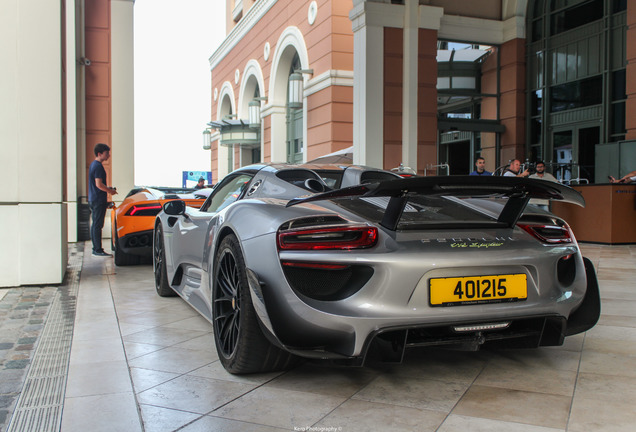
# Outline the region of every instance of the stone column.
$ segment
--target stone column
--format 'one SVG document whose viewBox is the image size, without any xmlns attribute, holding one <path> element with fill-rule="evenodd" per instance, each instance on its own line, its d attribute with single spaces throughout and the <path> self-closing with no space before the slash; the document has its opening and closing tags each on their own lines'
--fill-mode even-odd
<svg viewBox="0 0 636 432">
<path fill-rule="evenodd" d="M 383 12 L 390 13 L 393 8 L 389 4 L 375 3 L 370 3 L 363 0 L 354 0 L 354 6 L 349 16 L 351 20 L 354 34 L 353 134 L 353 163 L 383 168 L 383 95 L 382 91 L 384 78 L 383 73 L 384 49 Z"/>
<path fill-rule="evenodd" d="M 111 0 L 111 69 L 112 107 L 112 177 L 107 180 L 118 188 L 119 194 L 114 196 L 113 201 L 122 202 L 128 191 L 134 187 L 134 74 L 133 66 L 134 62 L 133 44 L 133 0 Z M 110 237 L 110 230 L 106 230 L 107 225 L 105 225 L 104 233 L 106 237 Z"/>
</svg>

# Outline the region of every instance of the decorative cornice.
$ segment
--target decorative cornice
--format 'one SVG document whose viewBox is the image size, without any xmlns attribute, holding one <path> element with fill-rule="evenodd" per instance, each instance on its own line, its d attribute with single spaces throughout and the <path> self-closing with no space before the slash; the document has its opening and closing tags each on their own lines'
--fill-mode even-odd
<svg viewBox="0 0 636 432">
<path fill-rule="evenodd" d="M 287 110 L 285 106 L 283 105 L 284 106 L 269 104 L 263 107 L 261 111 L 261 117 L 265 117 L 270 115 L 273 114 L 286 114 Z"/>
<path fill-rule="evenodd" d="M 424 5 L 419 5 L 419 28 L 437 30 L 439 30 L 441 25 L 441 20 L 444 15 L 444 9 L 441 7 L 430 6 Z"/>
<path fill-rule="evenodd" d="M 501 45 L 504 41 L 504 23 L 501 21 L 475 18 L 452 15 L 444 15 L 441 19 L 441 26 L 438 35 L 439 38 L 455 40 L 469 40 L 472 42 L 477 42 Z"/>
<path fill-rule="evenodd" d="M 352 22 L 353 33 L 366 26 L 377 27 L 391 27 L 400 28 L 404 26 L 404 6 L 383 3 L 369 2 L 364 2 L 354 5 L 348 16 Z"/>
<path fill-rule="evenodd" d="M 514 39 L 526 39 L 526 19 L 522 16 L 515 16 L 503 21 L 503 43 Z"/>
<path fill-rule="evenodd" d="M 273 6 L 279 0 L 257 0 L 251 7 L 245 15 L 230 32 L 209 59 L 210 69 L 214 69 L 223 59 L 247 34 Z"/>
<path fill-rule="evenodd" d="M 467 40 L 498 45 L 514 39 L 525 38 L 526 34 L 525 21 L 524 17 L 520 16 L 515 16 L 503 21 L 484 19 L 466 17 L 451 15 L 444 15 L 441 19 L 441 27 L 438 34 L 440 38 L 456 40 Z"/>
<path fill-rule="evenodd" d="M 309 80 L 304 90 L 304 96 L 306 97 L 327 88 L 331 86 L 347 86 L 352 87 L 354 82 L 354 76 L 353 71 L 341 70 L 329 70 Z"/>
</svg>

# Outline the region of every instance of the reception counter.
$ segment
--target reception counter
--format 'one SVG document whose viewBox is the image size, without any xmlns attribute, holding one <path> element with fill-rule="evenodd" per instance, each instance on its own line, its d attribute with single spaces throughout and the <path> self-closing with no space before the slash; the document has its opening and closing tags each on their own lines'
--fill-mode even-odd
<svg viewBox="0 0 636 432">
<path fill-rule="evenodd" d="M 573 186 L 573 188 L 582 194 L 586 203 L 585 208 L 570 204 L 553 201 L 551 205 L 551 211 L 566 220 L 571 227 L 578 241 L 611 244 L 621 244 L 636 243 L 636 184 L 594 184 Z"/>
</svg>

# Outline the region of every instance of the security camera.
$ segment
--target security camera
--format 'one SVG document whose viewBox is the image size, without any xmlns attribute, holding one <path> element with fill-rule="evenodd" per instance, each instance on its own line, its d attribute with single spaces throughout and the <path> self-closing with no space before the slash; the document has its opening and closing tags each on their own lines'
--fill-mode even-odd
<svg viewBox="0 0 636 432">
<path fill-rule="evenodd" d="M 80 64 L 86 66 L 90 66 L 91 64 L 91 63 L 90 59 L 82 57 L 80 60 Z"/>
</svg>

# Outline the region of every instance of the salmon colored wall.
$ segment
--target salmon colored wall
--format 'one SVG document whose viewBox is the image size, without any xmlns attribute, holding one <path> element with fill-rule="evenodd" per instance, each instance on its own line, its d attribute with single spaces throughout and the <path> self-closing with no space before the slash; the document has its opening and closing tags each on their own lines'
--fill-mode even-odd
<svg viewBox="0 0 636 432">
<path fill-rule="evenodd" d="M 233 149 L 234 156 L 233 159 L 234 164 L 233 165 L 234 168 L 232 169 L 236 169 L 240 168 L 240 148 L 236 146 Z"/>
<path fill-rule="evenodd" d="M 322 155 L 346 148 L 352 145 L 353 141 L 353 87 L 331 86 L 307 97 L 307 160 L 311 160 Z"/>
<path fill-rule="evenodd" d="M 403 93 L 403 29 L 385 27 L 384 32 L 384 108 L 383 129 L 384 169 L 396 168 L 402 161 L 402 127 Z"/>
<path fill-rule="evenodd" d="M 632 1 L 627 1 L 627 19 L 626 52 L 627 56 L 626 79 L 626 90 L 627 94 L 626 109 L 626 139 L 632 140 L 636 138 L 636 2 Z"/>
<path fill-rule="evenodd" d="M 418 34 L 418 96 L 417 101 L 418 107 L 417 158 L 418 174 L 423 175 L 427 164 L 434 165 L 437 159 L 437 151 L 436 147 L 437 139 L 437 63 L 436 59 L 437 51 L 437 30 L 419 29 Z"/>
<path fill-rule="evenodd" d="M 481 93 L 497 94 L 497 59 L 498 55 L 495 48 L 482 64 Z M 496 168 L 496 133 L 484 133 L 482 132 L 480 136 L 481 140 L 481 156 L 486 160 L 486 170 L 493 172 Z M 493 120 L 497 120 L 497 98 L 485 98 L 482 100 L 481 115 L 483 119 Z"/>
<path fill-rule="evenodd" d="M 501 136 L 501 164 L 505 163 L 510 159 L 517 158 L 521 160 L 525 159 L 525 92 L 526 88 L 525 75 L 526 68 L 525 61 L 525 39 L 515 39 L 505 43 L 501 47 L 500 96 L 500 116 L 501 124 L 505 126 L 506 130 Z"/>
<path fill-rule="evenodd" d="M 111 147 L 111 154 L 117 151 L 117 145 L 112 143 L 112 133 L 111 112 L 112 102 L 111 85 L 110 24 L 110 0 L 93 0 L 85 3 L 85 55 L 91 62 L 91 66 L 84 66 L 85 75 L 86 105 L 86 176 L 88 180 L 88 169 L 95 157 L 93 148 L 98 143 L 105 143 Z M 106 171 L 109 184 L 112 180 L 111 158 L 103 164 Z M 128 143 L 121 143 L 121 145 L 128 145 Z"/>
<path fill-rule="evenodd" d="M 330 69 L 353 70 L 353 33 L 348 15 L 353 6 L 352 0 L 317 0 L 318 10 L 316 21 L 310 26 L 306 18 L 309 3 L 289 0 L 279 0 L 236 46 L 220 62 L 211 73 L 212 89 L 220 89 L 224 82 L 231 82 L 236 99 L 234 103 L 238 106 L 241 80 L 235 84 L 234 76 L 237 69 L 242 73 L 248 61 L 254 58 L 259 64 L 263 73 L 264 85 L 260 95 L 268 96 L 270 81 L 271 68 L 276 50 L 276 44 L 281 34 L 287 27 L 296 26 L 303 35 L 307 49 L 310 68 L 314 70 L 314 77 Z M 313 137 L 308 130 L 308 157 L 324 150 L 328 153 L 352 145 L 352 90 L 339 89 L 331 91 L 337 99 L 327 108 L 322 101 L 322 96 L 317 93 L 308 97 L 308 124 L 312 124 L 312 134 L 319 131 L 318 126 L 324 119 L 325 113 L 342 115 L 348 105 L 351 112 L 339 118 L 329 134 Z M 265 117 L 263 161 L 269 161 L 271 156 L 271 119 Z M 270 45 L 270 55 L 268 61 L 263 60 L 263 47 L 267 41 Z M 212 102 L 211 116 L 214 121 L 217 117 L 218 100 Z M 211 162 L 213 167 L 217 166 L 217 153 L 211 152 Z M 331 136 L 331 140 L 325 140 L 325 136 Z M 318 118 L 312 119 L 315 114 Z"/>
</svg>

